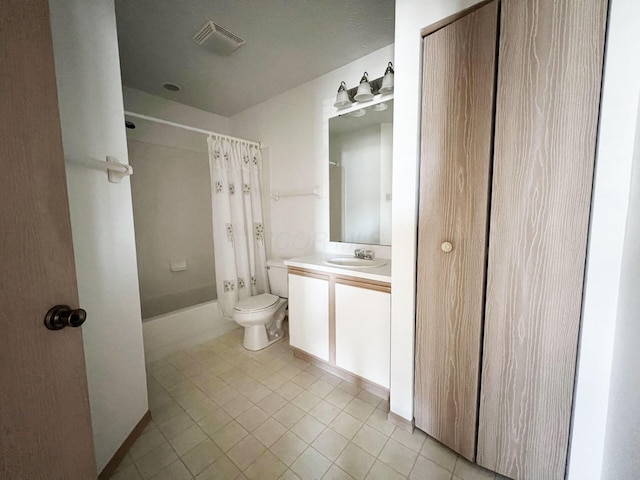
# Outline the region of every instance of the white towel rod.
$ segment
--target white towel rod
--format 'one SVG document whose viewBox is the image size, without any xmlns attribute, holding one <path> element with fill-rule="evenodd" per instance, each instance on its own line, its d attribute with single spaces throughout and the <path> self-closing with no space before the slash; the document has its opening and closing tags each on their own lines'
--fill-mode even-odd
<svg viewBox="0 0 640 480">
<path fill-rule="evenodd" d="M 120 183 L 125 176 L 129 176 L 133 174 L 133 169 L 131 165 L 125 164 L 120 163 L 117 158 L 107 155 L 105 165 L 108 171 L 108 181 L 111 183 Z"/>
<path fill-rule="evenodd" d="M 271 196 L 272 200 L 278 201 L 282 198 L 288 197 L 311 196 L 315 196 L 322 199 L 322 187 L 318 186 L 311 191 L 299 191 L 295 192 L 281 193 L 277 189 L 272 191 Z"/>
</svg>

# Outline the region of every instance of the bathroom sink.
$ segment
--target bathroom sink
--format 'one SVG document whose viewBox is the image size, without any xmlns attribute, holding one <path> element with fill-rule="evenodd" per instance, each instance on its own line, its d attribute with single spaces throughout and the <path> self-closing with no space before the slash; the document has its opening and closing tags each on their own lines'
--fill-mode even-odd
<svg viewBox="0 0 640 480">
<path fill-rule="evenodd" d="M 330 257 L 325 260 L 326 263 L 333 266 L 352 268 L 369 268 L 378 267 L 386 265 L 387 261 L 379 259 L 365 259 L 354 257 Z"/>
</svg>

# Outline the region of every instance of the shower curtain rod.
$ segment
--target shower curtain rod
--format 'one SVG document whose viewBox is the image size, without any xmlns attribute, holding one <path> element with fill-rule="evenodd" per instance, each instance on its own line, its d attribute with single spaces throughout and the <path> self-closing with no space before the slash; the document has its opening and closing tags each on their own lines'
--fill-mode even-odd
<svg viewBox="0 0 640 480">
<path fill-rule="evenodd" d="M 124 114 L 132 117 L 159 123 L 207 135 L 212 135 L 232 141 L 240 141 L 262 148 L 261 143 L 240 138 L 221 134 L 214 132 L 178 123 L 165 120 L 158 118 L 124 110 Z"/>
</svg>

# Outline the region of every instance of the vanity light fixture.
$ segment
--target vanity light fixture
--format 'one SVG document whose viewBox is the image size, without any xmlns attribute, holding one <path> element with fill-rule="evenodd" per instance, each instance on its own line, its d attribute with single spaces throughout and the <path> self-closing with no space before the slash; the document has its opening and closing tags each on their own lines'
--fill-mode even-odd
<svg viewBox="0 0 640 480">
<path fill-rule="evenodd" d="M 342 81 L 338 89 L 335 102 L 333 105 L 336 109 L 341 110 L 352 106 L 356 102 L 368 102 L 374 99 L 375 95 L 385 95 L 393 93 L 394 89 L 394 70 L 392 61 L 388 63 L 384 76 L 369 81 L 368 72 L 364 72 L 362 77 L 358 86 L 347 90 L 346 82 Z"/>
<path fill-rule="evenodd" d="M 388 65 L 385 72 L 384 76 L 382 80 L 382 85 L 379 91 L 379 93 L 383 94 L 387 94 L 393 92 L 394 86 L 394 71 L 392 62 L 388 62 Z"/>
<path fill-rule="evenodd" d="M 387 104 L 383 102 L 384 103 L 379 103 L 370 108 L 377 112 L 383 111 L 387 109 L 388 107 L 388 105 Z"/>
<path fill-rule="evenodd" d="M 366 109 L 362 108 L 349 113 L 348 114 L 349 116 L 354 117 L 361 117 L 365 115 L 366 113 Z"/>
<path fill-rule="evenodd" d="M 368 72 L 365 71 L 358 87 L 357 92 L 354 98 L 357 102 L 366 102 L 372 100 L 374 97 L 368 78 Z"/>
<path fill-rule="evenodd" d="M 336 98 L 336 102 L 334 104 L 334 108 L 341 109 L 346 108 L 352 105 L 352 101 L 350 100 L 348 91 L 347 91 L 345 82 L 342 81 L 338 90 Z"/>
</svg>

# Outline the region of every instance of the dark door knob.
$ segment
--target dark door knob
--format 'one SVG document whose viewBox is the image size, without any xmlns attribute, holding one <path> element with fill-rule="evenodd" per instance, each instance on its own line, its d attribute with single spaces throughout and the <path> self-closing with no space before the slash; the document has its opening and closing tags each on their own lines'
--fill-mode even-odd
<svg viewBox="0 0 640 480">
<path fill-rule="evenodd" d="M 57 305 L 50 309 L 45 316 L 44 323 L 46 327 L 51 330 L 57 330 L 67 327 L 65 326 L 77 327 L 81 326 L 86 320 L 86 311 L 82 309 L 71 309 L 71 307 L 67 305 Z"/>
</svg>

